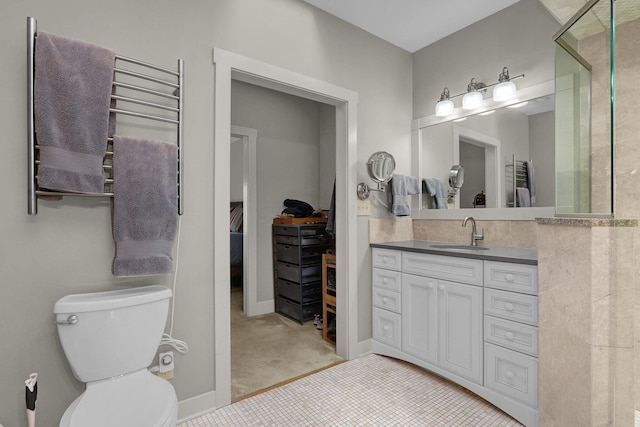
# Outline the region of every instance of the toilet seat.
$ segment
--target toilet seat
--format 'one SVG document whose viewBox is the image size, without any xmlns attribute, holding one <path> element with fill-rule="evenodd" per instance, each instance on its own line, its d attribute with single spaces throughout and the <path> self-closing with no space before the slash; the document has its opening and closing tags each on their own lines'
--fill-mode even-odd
<svg viewBox="0 0 640 427">
<path fill-rule="evenodd" d="M 85 392 L 76 399 L 65 412 L 60 422 L 60 427 L 111 427 L 115 426 L 128 427 L 175 427 L 177 419 L 178 403 L 174 388 L 169 382 L 143 369 L 133 373 L 110 379 L 88 383 Z"/>
</svg>

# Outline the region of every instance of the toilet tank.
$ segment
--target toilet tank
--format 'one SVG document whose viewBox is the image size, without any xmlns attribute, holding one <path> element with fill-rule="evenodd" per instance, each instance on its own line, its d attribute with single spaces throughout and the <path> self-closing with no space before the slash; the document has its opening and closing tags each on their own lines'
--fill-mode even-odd
<svg viewBox="0 0 640 427">
<path fill-rule="evenodd" d="M 59 338 L 67 359 L 76 378 L 84 383 L 114 377 L 132 372 L 148 367 L 151 363 L 159 345 L 166 324 L 171 290 L 159 285 L 148 286 L 101 292 L 68 295 L 56 301 L 54 308 Z"/>
</svg>

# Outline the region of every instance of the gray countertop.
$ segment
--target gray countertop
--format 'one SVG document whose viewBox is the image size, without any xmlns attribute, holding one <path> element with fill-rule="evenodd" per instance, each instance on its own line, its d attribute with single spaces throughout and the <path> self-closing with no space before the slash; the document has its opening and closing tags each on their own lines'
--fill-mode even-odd
<svg viewBox="0 0 640 427">
<path fill-rule="evenodd" d="M 414 252 L 431 254 L 484 260 L 534 265 L 538 264 L 537 249 L 488 246 L 478 246 L 485 249 L 473 249 L 468 245 L 452 243 L 417 240 L 409 240 L 405 241 L 371 243 L 370 247 L 400 250 Z"/>
</svg>

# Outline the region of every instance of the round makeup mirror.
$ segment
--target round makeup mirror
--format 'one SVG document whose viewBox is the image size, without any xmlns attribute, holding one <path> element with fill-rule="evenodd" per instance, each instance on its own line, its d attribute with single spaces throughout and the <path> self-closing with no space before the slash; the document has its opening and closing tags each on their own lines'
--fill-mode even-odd
<svg viewBox="0 0 640 427">
<path fill-rule="evenodd" d="M 452 188 L 457 189 L 461 188 L 464 182 L 464 168 L 460 165 L 453 165 L 450 171 L 449 178 L 449 183 Z"/>
<path fill-rule="evenodd" d="M 394 158 L 390 153 L 382 151 L 372 153 L 367 163 L 368 173 L 372 180 L 378 183 L 386 183 L 390 181 L 395 168 L 395 162 Z"/>
</svg>

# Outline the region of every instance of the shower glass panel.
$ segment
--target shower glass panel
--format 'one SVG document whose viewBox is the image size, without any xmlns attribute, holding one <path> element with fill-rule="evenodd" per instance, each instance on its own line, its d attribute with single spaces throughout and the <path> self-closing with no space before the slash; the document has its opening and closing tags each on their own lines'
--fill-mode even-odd
<svg viewBox="0 0 640 427">
<path fill-rule="evenodd" d="M 613 40 L 613 0 L 599 0 L 590 2 L 554 37 L 557 44 L 555 72 L 556 90 L 556 215 L 613 215 Z"/>
</svg>

